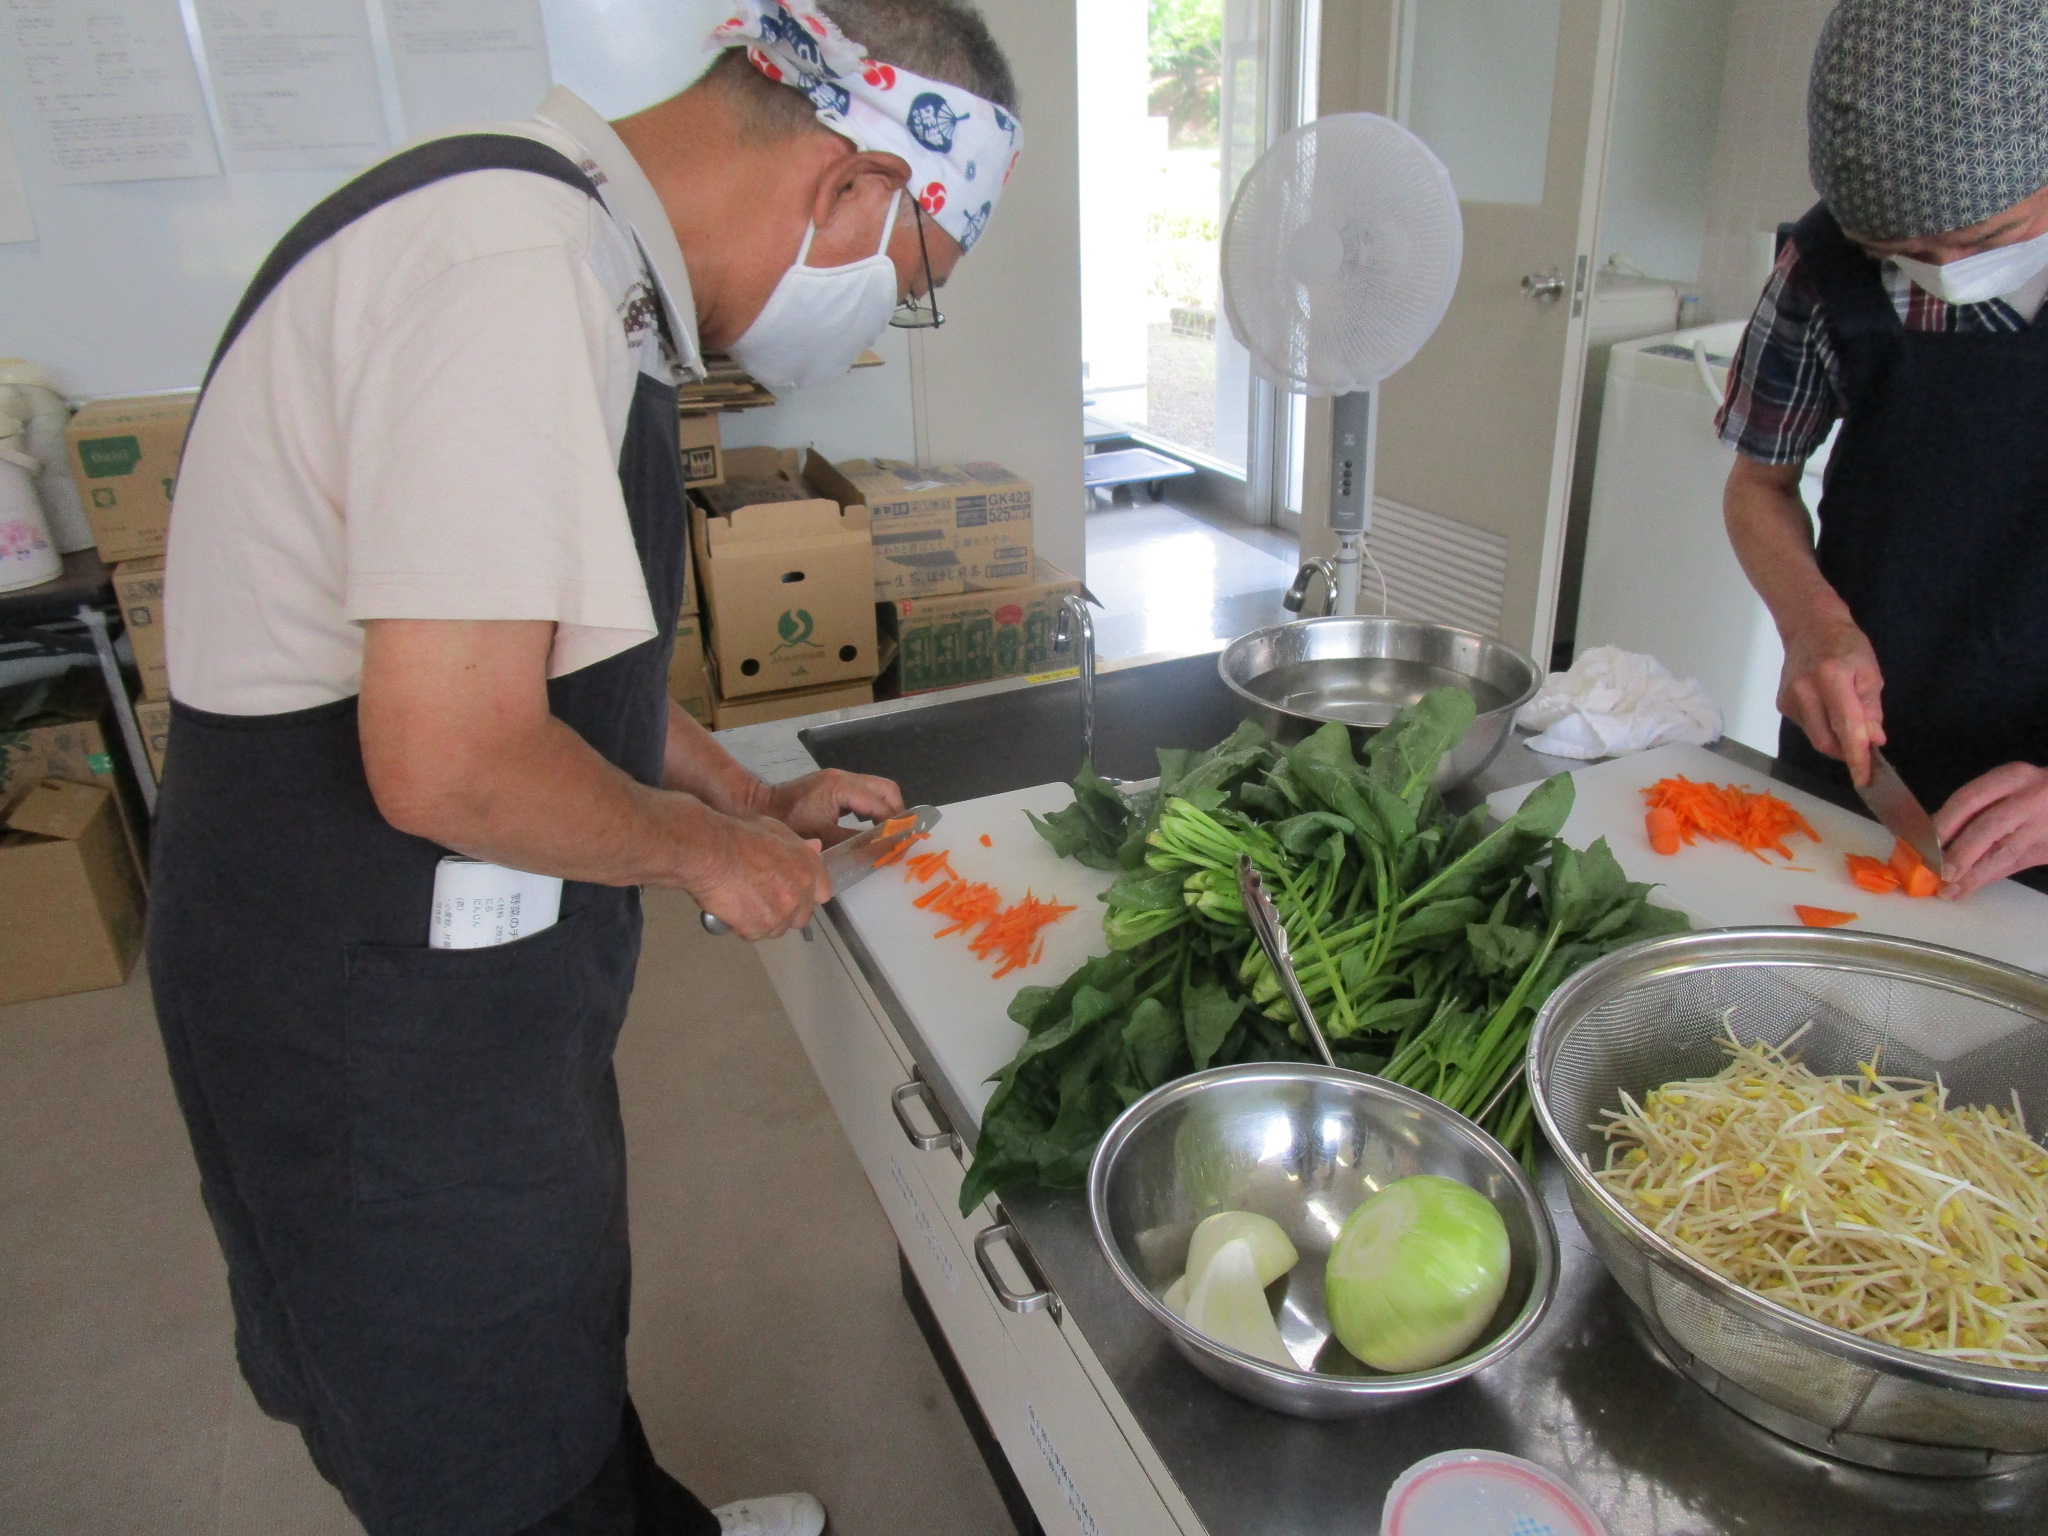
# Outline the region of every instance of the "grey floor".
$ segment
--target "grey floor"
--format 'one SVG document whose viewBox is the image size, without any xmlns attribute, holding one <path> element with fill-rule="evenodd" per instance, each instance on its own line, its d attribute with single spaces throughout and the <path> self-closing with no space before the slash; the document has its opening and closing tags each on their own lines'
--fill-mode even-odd
<svg viewBox="0 0 2048 1536">
<path fill-rule="evenodd" d="M 1009 1526 L 991 1480 L 901 1298 L 893 1237 L 757 961 L 745 945 L 705 937 L 686 898 L 651 893 L 639 988 L 618 1057 L 630 1146 L 636 1289 L 631 1365 L 634 1393 L 659 1456 L 710 1502 L 803 1486 L 826 1501 L 837 1536 L 1004 1532 Z M 0 1533 L 42 1536 L 341 1536 L 361 1529 L 308 1463 L 295 1434 L 258 1413 L 233 1367 L 224 1278 L 162 1064 L 145 977 L 139 971 L 125 988 L 0 1008 L 0 1518 Z"/>
<path fill-rule="evenodd" d="M 1095 621 L 1098 655 L 1113 659 L 1195 647 L 1285 620 L 1279 601 L 1299 564 L 1294 539 L 1167 503 L 1143 503 L 1090 511 L 1086 524 L 1088 586 L 1105 608 Z"/>
</svg>

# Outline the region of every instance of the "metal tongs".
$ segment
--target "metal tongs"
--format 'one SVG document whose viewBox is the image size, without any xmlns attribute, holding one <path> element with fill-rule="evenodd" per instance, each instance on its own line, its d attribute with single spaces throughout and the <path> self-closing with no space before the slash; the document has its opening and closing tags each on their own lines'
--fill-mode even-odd
<svg viewBox="0 0 2048 1536">
<path fill-rule="evenodd" d="M 1309 1004 L 1292 963 L 1288 934 L 1249 854 L 1240 854 L 1237 869 L 1238 885 L 1250 923 L 1297 1016 L 1326 1065 L 1338 1066 L 1318 1020 Z"/>
</svg>

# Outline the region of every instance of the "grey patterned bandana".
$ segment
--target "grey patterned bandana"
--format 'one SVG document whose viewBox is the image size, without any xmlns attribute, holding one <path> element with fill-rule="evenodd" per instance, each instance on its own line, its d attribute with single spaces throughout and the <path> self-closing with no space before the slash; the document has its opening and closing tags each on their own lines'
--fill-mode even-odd
<svg viewBox="0 0 2048 1536">
<path fill-rule="evenodd" d="M 1842 0 L 1825 25 L 1814 63 L 1809 92 L 1810 168 L 1814 183 L 1845 231 L 1874 240 L 1912 239 L 1965 227 L 1996 215 L 2048 185 L 2048 5 L 2038 0 Z"/>
</svg>

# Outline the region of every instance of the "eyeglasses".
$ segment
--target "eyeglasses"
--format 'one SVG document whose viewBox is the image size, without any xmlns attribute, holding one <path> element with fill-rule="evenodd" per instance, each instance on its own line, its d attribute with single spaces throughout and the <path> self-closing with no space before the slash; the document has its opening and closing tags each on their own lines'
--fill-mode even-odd
<svg viewBox="0 0 2048 1536">
<path fill-rule="evenodd" d="M 912 201 L 924 274 L 924 296 L 922 300 L 915 294 L 901 302 L 893 313 L 890 323 L 893 327 L 908 329 L 916 328 L 931 329 L 943 325 L 944 317 L 936 304 L 936 287 L 933 278 L 925 232 L 925 216 L 921 205 L 913 196 Z"/>
</svg>

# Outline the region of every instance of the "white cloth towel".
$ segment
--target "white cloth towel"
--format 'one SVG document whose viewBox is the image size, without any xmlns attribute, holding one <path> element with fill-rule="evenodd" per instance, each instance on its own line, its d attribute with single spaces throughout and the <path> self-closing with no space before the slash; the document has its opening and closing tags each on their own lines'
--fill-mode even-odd
<svg viewBox="0 0 2048 1536">
<path fill-rule="evenodd" d="M 1567 672 L 1551 673 L 1535 699 L 1518 711 L 1517 725 L 1541 733 L 1527 744 L 1536 752 L 1582 760 L 1629 754 L 1672 743 L 1709 745 L 1722 735 L 1722 713 L 1696 680 L 1677 678 L 1655 658 L 1604 645 L 1582 653 Z"/>
</svg>

